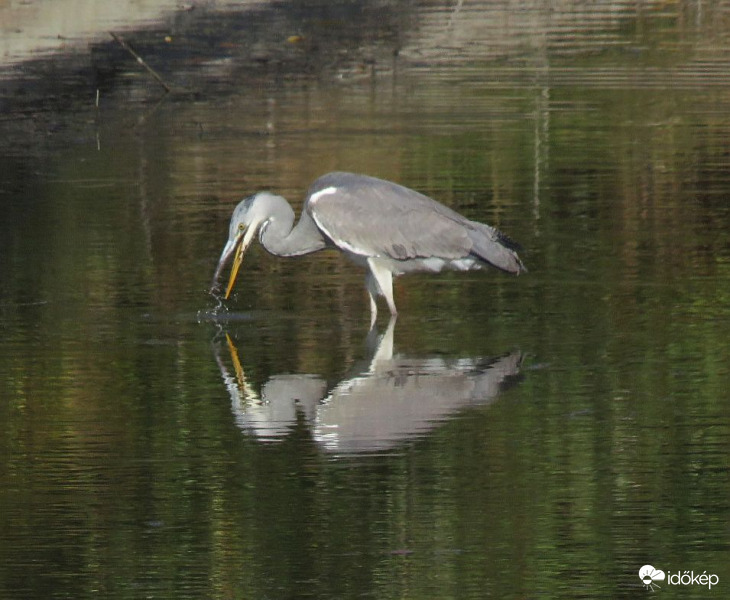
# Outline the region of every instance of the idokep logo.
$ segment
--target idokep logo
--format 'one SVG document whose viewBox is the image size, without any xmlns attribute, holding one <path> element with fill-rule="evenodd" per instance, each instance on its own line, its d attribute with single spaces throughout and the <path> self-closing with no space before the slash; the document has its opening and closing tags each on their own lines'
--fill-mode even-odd
<svg viewBox="0 0 730 600">
<path fill-rule="evenodd" d="M 695 574 L 695 571 L 680 571 L 673 573 L 670 571 L 665 572 L 650 565 L 646 564 L 639 569 L 639 576 L 646 589 L 652 592 L 662 587 L 657 582 L 666 580 L 667 586 L 688 586 L 697 585 L 704 586 L 710 589 L 719 583 L 719 578 L 717 574 L 709 574 L 705 571 Z"/>
<path fill-rule="evenodd" d="M 661 588 L 656 582 L 659 581 L 664 581 L 665 577 L 664 571 L 656 569 L 651 565 L 648 564 L 641 567 L 639 571 L 639 575 L 646 589 L 652 591 L 656 588 Z"/>
</svg>

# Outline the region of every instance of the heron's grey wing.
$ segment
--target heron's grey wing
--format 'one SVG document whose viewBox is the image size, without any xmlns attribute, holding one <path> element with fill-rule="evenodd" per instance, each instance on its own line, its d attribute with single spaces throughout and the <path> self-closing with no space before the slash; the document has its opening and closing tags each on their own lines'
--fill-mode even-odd
<svg viewBox="0 0 730 600">
<path fill-rule="evenodd" d="M 471 253 L 494 266 L 511 274 L 518 274 L 528 271 L 517 254 L 519 245 L 495 228 L 485 224 L 471 221 L 469 235 L 473 244 Z"/>
<path fill-rule="evenodd" d="M 384 256 L 397 260 L 434 257 L 449 259 L 463 258 L 471 253 L 473 242 L 469 234 L 469 221 L 454 211 L 417 192 L 396 184 L 371 177 L 341 173 L 333 173 L 317 180 L 310 190 L 306 208 L 322 231 L 340 248 L 365 256 Z"/>
</svg>

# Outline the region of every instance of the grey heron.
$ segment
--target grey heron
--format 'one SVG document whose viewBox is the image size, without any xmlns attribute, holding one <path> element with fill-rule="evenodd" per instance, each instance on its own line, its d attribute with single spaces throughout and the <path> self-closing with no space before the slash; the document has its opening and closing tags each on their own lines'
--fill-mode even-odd
<svg viewBox="0 0 730 600">
<path fill-rule="evenodd" d="M 371 323 L 375 322 L 377 311 L 376 296 L 384 296 L 391 314 L 397 315 L 392 286 L 393 276 L 414 272 L 439 272 L 447 269 L 464 271 L 492 267 L 516 275 L 527 271 L 517 253 L 518 245 L 492 226 L 470 220 L 440 203 L 416 191 L 395 183 L 369 176 L 343 172 L 333 172 L 317 178 L 309 187 L 298 224 L 294 227 L 295 213 L 285 198 L 267 192 L 260 192 L 241 201 L 234 210 L 230 223 L 228 240 L 223 249 L 214 276 L 211 292 L 217 291 L 220 275 L 230 259 L 234 258 L 225 295 L 227 300 L 233 288 L 243 256 L 255 236 L 269 253 L 282 257 L 302 256 L 325 248 L 337 248 L 357 264 L 367 268 L 366 284 L 370 299 Z"/>
</svg>

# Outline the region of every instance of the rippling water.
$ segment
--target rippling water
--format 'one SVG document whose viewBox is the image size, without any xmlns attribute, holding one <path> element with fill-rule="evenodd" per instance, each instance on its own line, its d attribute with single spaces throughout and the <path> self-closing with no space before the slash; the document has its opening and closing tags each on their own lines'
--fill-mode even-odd
<svg viewBox="0 0 730 600">
<path fill-rule="evenodd" d="M 716 589 L 657 580 L 658 592 L 700 598 L 720 594 L 729 581 L 730 420 L 728 354 L 730 303 L 730 95 L 726 6 L 703 3 L 564 2 L 542 10 L 504 1 L 412 4 L 191 5 L 137 29 L 101 22 L 96 33 L 63 53 L 11 61 L 0 78 L 0 507 L 0 597 L 333 598 L 635 597 L 646 592 L 637 572 L 646 563 L 666 572 L 717 573 Z M 275 259 L 255 246 L 247 255 L 233 299 L 221 306 L 207 293 L 235 202 L 258 189 L 272 189 L 299 207 L 309 181 L 332 169 L 369 173 L 411 186 L 518 239 L 530 273 L 515 279 L 496 272 L 406 277 L 396 283 L 397 323 L 382 317 L 372 333 L 361 271 L 333 252 L 292 260 Z M 174 89 L 169 95 L 106 31 L 115 28 Z"/>
</svg>

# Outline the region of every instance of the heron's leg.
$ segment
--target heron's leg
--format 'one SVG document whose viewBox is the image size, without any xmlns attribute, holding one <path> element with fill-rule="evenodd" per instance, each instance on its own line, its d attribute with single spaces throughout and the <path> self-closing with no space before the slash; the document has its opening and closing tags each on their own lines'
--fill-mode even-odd
<svg viewBox="0 0 730 600">
<path fill-rule="evenodd" d="M 372 332 L 375 328 L 375 326 L 377 315 L 377 305 L 376 298 L 380 291 L 377 282 L 373 276 L 372 271 L 368 270 L 366 277 L 366 288 L 370 299 L 371 317 L 370 327 Z"/>
<path fill-rule="evenodd" d="M 368 263 L 373 278 L 377 284 L 380 292 L 386 299 L 391 315 L 398 315 L 393 296 L 392 283 L 393 279 L 391 271 L 380 263 L 377 259 L 369 258 Z M 371 292 L 371 302 L 375 301 L 374 300 Z"/>
<path fill-rule="evenodd" d="M 377 317 L 377 305 L 375 300 L 373 296 L 371 294 L 370 298 L 371 310 L 371 318 L 370 327 L 372 330 L 375 326 Z"/>
</svg>

